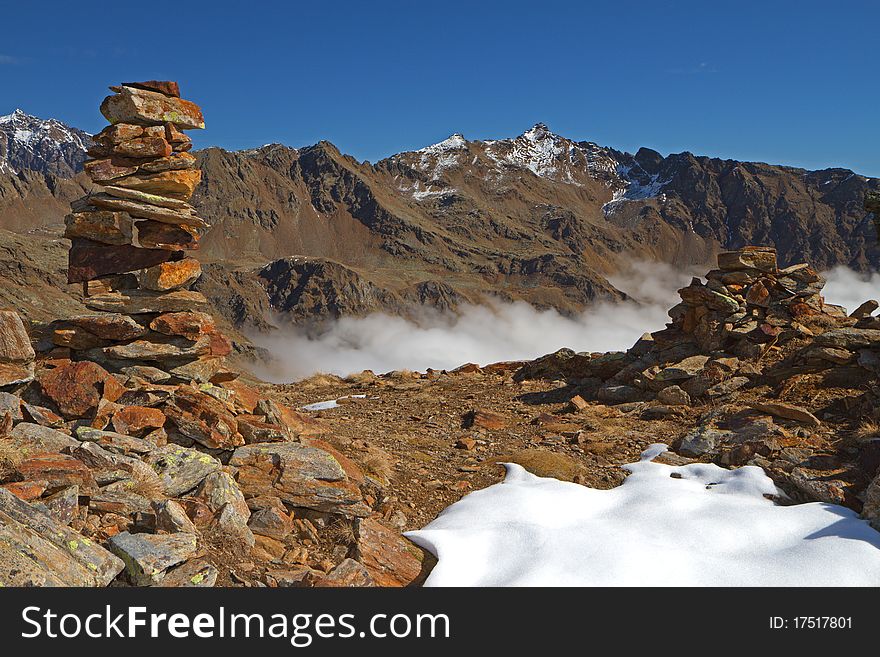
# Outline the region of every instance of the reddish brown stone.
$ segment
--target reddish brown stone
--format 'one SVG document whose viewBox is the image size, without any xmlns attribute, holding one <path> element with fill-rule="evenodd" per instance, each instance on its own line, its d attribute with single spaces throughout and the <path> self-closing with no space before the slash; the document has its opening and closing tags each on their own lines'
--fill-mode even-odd
<svg viewBox="0 0 880 657">
<path fill-rule="evenodd" d="M 71 239 L 76 238 L 83 238 L 106 244 L 119 245 L 132 244 L 133 224 L 131 217 L 127 213 L 106 211 L 88 211 L 86 212 L 75 212 L 65 216 L 65 226 L 64 237 Z"/>
<path fill-rule="evenodd" d="M 164 136 L 148 136 L 144 136 L 122 141 L 112 145 L 100 142 L 97 142 L 98 148 L 103 148 L 102 152 L 109 156 L 116 155 L 140 158 L 165 157 L 170 156 L 173 151 L 171 144 L 165 140 Z"/>
<path fill-rule="evenodd" d="M 192 258 L 185 258 L 180 260 L 162 263 L 149 268 L 143 271 L 140 277 L 141 286 L 146 289 L 158 291 L 166 291 L 188 287 L 198 279 L 201 274 L 201 267 L 199 262 Z"/>
<path fill-rule="evenodd" d="M 422 549 L 372 518 L 368 518 L 361 521 L 358 532 L 359 536 L 358 545 L 361 555 L 361 561 L 376 585 L 384 587 L 403 587 L 420 583 L 425 577 L 426 554 Z"/>
<path fill-rule="evenodd" d="M 34 360 L 35 354 L 29 336 L 19 315 L 13 310 L 0 310 L 0 363 L 27 363 Z"/>
<path fill-rule="evenodd" d="M 78 485 L 82 491 L 97 491 L 97 485 L 90 469 L 85 463 L 69 455 L 43 453 L 25 459 L 16 466 L 16 473 L 26 480 L 46 481 L 49 488 L 58 488 L 73 485 Z"/>
<path fill-rule="evenodd" d="M 215 322 L 210 314 L 199 312 L 179 312 L 177 313 L 166 313 L 154 319 L 150 324 L 150 328 L 157 332 L 171 336 L 181 336 L 193 341 L 198 340 L 202 335 L 216 330 Z"/>
<path fill-rule="evenodd" d="M 499 430 L 505 428 L 508 423 L 507 419 L 501 414 L 491 411 L 479 409 L 474 409 L 466 414 L 463 420 L 463 424 L 464 428 L 477 427 L 489 430 Z"/>
<path fill-rule="evenodd" d="M 138 170 L 138 166 L 135 160 L 116 155 L 110 157 L 92 160 L 88 161 L 84 163 L 84 169 L 91 179 L 96 182 L 104 182 L 125 176 L 133 174 Z"/>
<path fill-rule="evenodd" d="M 180 199 L 189 199 L 201 179 L 201 171 L 197 169 L 178 169 L 149 173 L 139 173 L 114 180 L 113 184 L 117 186 L 141 191 L 162 196 Z"/>
<path fill-rule="evenodd" d="M 180 386 L 176 391 L 165 408 L 165 414 L 177 427 L 180 432 L 203 445 L 210 448 L 227 449 L 244 444 L 243 437 L 238 433 L 236 419 L 221 402 L 208 395 L 188 386 Z"/>
<path fill-rule="evenodd" d="M 192 155 L 188 153 L 172 153 L 170 157 L 155 158 L 138 165 L 138 172 L 155 173 L 164 171 L 177 170 L 192 169 L 196 167 L 196 158 Z"/>
<path fill-rule="evenodd" d="M 83 329 L 94 335 L 108 340 L 119 341 L 129 340 L 141 337 L 147 333 L 147 329 L 128 316 L 123 314 L 101 313 L 103 314 L 77 316 L 65 320 L 65 323 L 70 324 Z"/>
<path fill-rule="evenodd" d="M 137 241 L 140 246 L 147 249 L 182 250 L 195 250 L 199 248 L 198 238 L 194 233 L 187 230 L 183 227 L 156 221 L 141 221 L 136 224 Z"/>
<path fill-rule="evenodd" d="M 7 483 L 0 486 L 8 491 L 20 499 L 25 501 L 29 501 L 37 499 L 44 493 L 48 486 L 49 482 L 45 480 L 33 480 L 27 481 Z"/>
<path fill-rule="evenodd" d="M 85 350 L 108 345 L 107 340 L 103 340 L 85 330 L 75 327 L 64 327 L 53 330 L 52 339 L 53 344 L 63 347 L 68 347 L 74 350 Z"/>
<path fill-rule="evenodd" d="M 165 126 L 166 131 L 165 136 L 166 140 L 175 145 L 183 144 L 187 144 L 191 142 L 191 140 L 186 134 L 181 131 L 172 123 L 166 123 Z"/>
<path fill-rule="evenodd" d="M 173 252 L 161 249 L 143 249 L 128 245 L 107 245 L 83 239 L 74 239 L 69 254 L 68 283 L 85 282 L 103 276 L 139 270 L 167 261 L 174 256 Z"/>
<path fill-rule="evenodd" d="M 110 374 L 96 363 L 89 361 L 81 361 L 67 364 L 44 373 L 39 381 L 45 395 L 55 403 L 58 408 L 66 417 L 79 418 L 92 414 L 97 408 L 102 398 L 112 402 L 117 400 L 125 391 L 124 387 Z"/>
<path fill-rule="evenodd" d="M 314 582 L 314 587 L 371 587 L 375 585 L 366 568 L 358 562 L 350 558 L 346 558 L 323 577 Z"/>
<path fill-rule="evenodd" d="M 221 384 L 222 387 L 234 391 L 234 401 L 237 411 L 252 414 L 261 398 L 261 394 L 255 389 L 237 380 L 231 380 Z"/>
<path fill-rule="evenodd" d="M 131 436 L 141 437 L 152 430 L 163 427 L 166 420 L 164 413 L 156 408 L 137 406 L 124 406 L 113 414 L 112 424 L 116 432 Z"/>
<path fill-rule="evenodd" d="M 172 123 L 183 129 L 191 128 L 198 129 L 204 128 L 204 121 L 201 110 L 195 103 L 153 91 L 123 86 L 117 94 L 105 98 L 101 105 L 100 110 L 107 120 L 114 124 L 123 122 L 147 125 L 163 125 L 168 122 Z"/>
<path fill-rule="evenodd" d="M 174 81 L 149 80 L 141 82 L 123 82 L 121 85 L 138 89 L 142 89 L 161 93 L 167 96 L 176 97 L 180 98 L 179 84 Z"/>
</svg>

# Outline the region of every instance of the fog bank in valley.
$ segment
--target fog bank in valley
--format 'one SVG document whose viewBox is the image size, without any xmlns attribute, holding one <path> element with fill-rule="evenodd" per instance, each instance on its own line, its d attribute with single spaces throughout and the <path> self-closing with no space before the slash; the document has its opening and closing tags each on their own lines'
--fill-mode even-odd
<svg viewBox="0 0 880 657">
<path fill-rule="evenodd" d="M 611 283 L 631 297 L 632 301 L 595 304 L 576 316 L 566 317 L 554 310 L 539 310 L 523 302 L 492 301 L 484 305 L 461 307 L 457 313 L 426 312 L 414 320 L 378 313 L 363 317 L 345 317 L 326 325 L 318 335 L 310 335 L 302 328 L 285 326 L 283 318 L 277 318 L 276 324 L 282 328 L 268 335 L 252 336 L 255 342 L 269 350 L 275 362 L 257 373 L 268 380 L 280 382 L 296 380 L 321 372 L 343 375 L 368 369 L 378 373 L 397 370 L 451 369 L 468 362 L 483 364 L 506 360 L 532 359 L 565 347 L 578 351 L 606 351 L 627 349 L 645 332 L 661 329 L 668 320 L 667 310 L 678 302 L 677 290 L 687 284 L 693 274 L 659 263 L 639 263 L 626 273 L 611 278 Z M 867 299 L 880 296 L 880 273 L 867 277 L 840 266 L 827 273 L 826 300 L 852 310 Z"/>
</svg>

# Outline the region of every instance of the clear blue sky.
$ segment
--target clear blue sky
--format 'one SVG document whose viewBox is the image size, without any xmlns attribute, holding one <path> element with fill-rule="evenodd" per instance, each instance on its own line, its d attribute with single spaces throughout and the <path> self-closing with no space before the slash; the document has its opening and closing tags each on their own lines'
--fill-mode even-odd
<svg viewBox="0 0 880 657">
<path fill-rule="evenodd" d="M 3 2 L 3 38 L 0 42 L 0 115 L 20 106 L 29 113 L 58 118 L 91 132 L 104 125 L 97 108 L 109 83 L 151 78 L 180 80 L 183 95 L 203 105 L 208 129 L 192 133 L 198 147 L 216 144 L 232 150 L 276 141 L 299 147 L 326 138 L 357 158 L 375 161 L 394 152 L 418 148 L 460 131 L 471 139 L 514 136 L 541 120 L 557 133 L 633 151 L 644 144 L 665 154 L 687 150 L 700 154 L 819 168 L 844 165 L 866 175 L 880 175 L 880 2 L 872 1 L 606 1 L 457 2 L 348 1 L 274 2 L 190 1 L 157 5 L 129 2 Z"/>
</svg>

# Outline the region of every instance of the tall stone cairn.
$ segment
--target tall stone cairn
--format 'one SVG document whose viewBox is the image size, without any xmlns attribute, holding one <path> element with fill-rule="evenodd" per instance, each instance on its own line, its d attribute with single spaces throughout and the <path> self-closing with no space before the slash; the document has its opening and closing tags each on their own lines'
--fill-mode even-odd
<svg viewBox="0 0 880 657">
<path fill-rule="evenodd" d="M 207 225 L 188 202 L 202 175 L 189 151 L 193 143 L 183 130 L 204 128 L 203 112 L 195 103 L 180 98 L 178 83 L 169 81 L 127 82 L 110 88 L 114 93 L 106 97 L 99 108 L 110 124 L 96 136 L 84 169 L 98 188 L 72 204 L 72 211 L 66 218 L 65 237 L 71 239 L 68 275 L 69 283 L 82 283 L 85 306 L 98 313 L 72 318 L 53 324 L 52 342 L 58 347 L 69 348 L 80 358 L 99 362 L 112 371 L 137 371 L 144 376 L 157 375 L 150 367 L 156 365 L 176 379 L 206 382 L 217 375 L 230 348 L 229 342 L 217 331 L 203 295 L 189 289 L 201 274 L 199 262 L 186 253 L 198 248 L 200 235 Z"/>
</svg>

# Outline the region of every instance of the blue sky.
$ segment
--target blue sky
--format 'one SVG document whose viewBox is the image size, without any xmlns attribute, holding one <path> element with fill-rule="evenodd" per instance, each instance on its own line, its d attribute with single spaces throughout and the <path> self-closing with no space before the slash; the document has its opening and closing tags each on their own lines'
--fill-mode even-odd
<svg viewBox="0 0 880 657">
<path fill-rule="evenodd" d="M 219 145 L 232 150 L 276 141 L 299 147 L 325 138 L 357 158 L 375 161 L 394 152 L 418 148 L 460 131 L 471 139 L 514 136 L 541 120 L 557 133 L 633 151 L 644 144 L 665 154 L 687 150 L 700 154 L 818 168 L 843 165 L 866 175 L 880 176 L 880 47 L 877 42 L 880 1 L 715 1 L 493 2 L 381 2 L 267 2 L 193 1 L 153 6 L 141 3 L 27 2 L 2 0 L 5 29 L 0 45 L 0 115 L 18 107 L 41 116 L 53 116 L 92 132 L 104 125 L 97 108 L 109 85 L 124 80 L 177 79 L 185 96 L 203 105 L 208 128 L 192 134 L 197 146 Z"/>
</svg>

